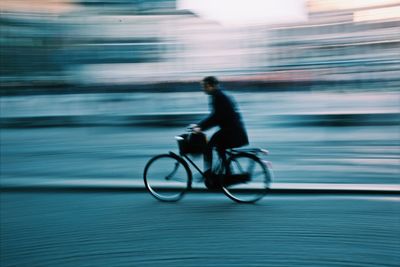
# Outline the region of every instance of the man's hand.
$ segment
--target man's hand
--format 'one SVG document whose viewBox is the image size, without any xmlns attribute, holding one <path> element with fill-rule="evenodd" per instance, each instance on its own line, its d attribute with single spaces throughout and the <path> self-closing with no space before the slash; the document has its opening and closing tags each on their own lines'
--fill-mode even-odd
<svg viewBox="0 0 400 267">
<path fill-rule="evenodd" d="M 198 133 L 201 132 L 201 128 L 196 124 L 190 124 L 188 128 L 189 128 L 194 132 Z"/>
</svg>

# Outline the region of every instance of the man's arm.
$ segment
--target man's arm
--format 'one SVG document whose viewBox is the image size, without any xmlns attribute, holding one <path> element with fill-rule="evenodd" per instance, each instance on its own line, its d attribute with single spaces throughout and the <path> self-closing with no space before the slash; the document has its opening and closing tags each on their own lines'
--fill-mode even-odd
<svg viewBox="0 0 400 267">
<path fill-rule="evenodd" d="M 198 125 L 203 131 L 213 127 L 217 125 L 218 124 L 218 120 L 216 115 L 214 111 L 212 114 L 200 122 L 199 121 Z"/>
<path fill-rule="evenodd" d="M 213 111 L 210 116 L 203 120 L 199 123 L 199 126 L 202 130 L 206 130 L 215 126 L 219 125 L 224 121 L 228 121 L 232 120 L 232 113 L 234 113 L 234 105 L 227 96 L 220 92 L 219 94 L 215 95 L 213 101 L 212 105 L 213 107 Z"/>
</svg>

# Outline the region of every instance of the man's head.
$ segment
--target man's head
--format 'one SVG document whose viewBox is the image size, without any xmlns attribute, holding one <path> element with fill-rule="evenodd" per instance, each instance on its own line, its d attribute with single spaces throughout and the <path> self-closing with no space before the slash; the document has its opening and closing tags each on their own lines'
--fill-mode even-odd
<svg viewBox="0 0 400 267">
<path fill-rule="evenodd" d="M 207 94 L 212 94 L 217 88 L 218 90 L 219 82 L 216 77 L 212 76 L 207 76 L 202 80 L 202 84 L 204 92 Z"/>
</svg>

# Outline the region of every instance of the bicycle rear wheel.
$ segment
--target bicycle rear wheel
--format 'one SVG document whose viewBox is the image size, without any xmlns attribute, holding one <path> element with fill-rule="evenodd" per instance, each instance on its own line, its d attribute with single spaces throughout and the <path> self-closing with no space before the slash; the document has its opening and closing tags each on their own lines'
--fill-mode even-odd
<svg viewBox="0 0 400 267">
<path fill-rule="evenodd" d="M 145 167 L 143 176 L 145 185 L 148 190 L 153 196 L 159 200 L 169 202 L 174 202 L 180 200 L 191 186 L 192 177 L 191 176 L 191 172 L 186 162 L 177 156 L 169 154 L 163 154 L 154 157 L 148 161 Z"/>
<path fill-rule="evenodd" d="M 221 183 L 223 192 L 230 198 L 235 201 L 241 203 L 253 203 L 261 199 L 266 193 L 269 188 L 271 180 L 271 175 L 264 163 L 256 155 L 245 153 L 240 153 L 230 157 L 227 162 L 228 169 L 222 177 Z"/>
</svg>

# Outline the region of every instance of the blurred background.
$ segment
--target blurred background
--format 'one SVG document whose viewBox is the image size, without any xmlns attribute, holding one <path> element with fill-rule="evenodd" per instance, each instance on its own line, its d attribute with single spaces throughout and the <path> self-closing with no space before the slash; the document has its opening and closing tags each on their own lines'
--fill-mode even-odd
<svg viewBox="0 0 400 267">
<path fill-rule="evenodd" d="M 111 181 L 141 180 L 144 164 L 153 155 L 177 149 L 173 136 L 182 133 L 186 125 L 197 122 L 208 114 L 208 101 L 198 83 L 206 75 L 218 76 L 226 91 L 238 101 L 252 145 L 270 149 L 276 183 L 398 184 L 400 175 L 400 1 L 390 0 L 347 1 L 343 0 L 218 1 L 164 0 L 33 0 L 4 0 L 0 2 L 1 16 L 0 20 L 1 146 L 1 184 L 48 181 Z"/>
</svg>

